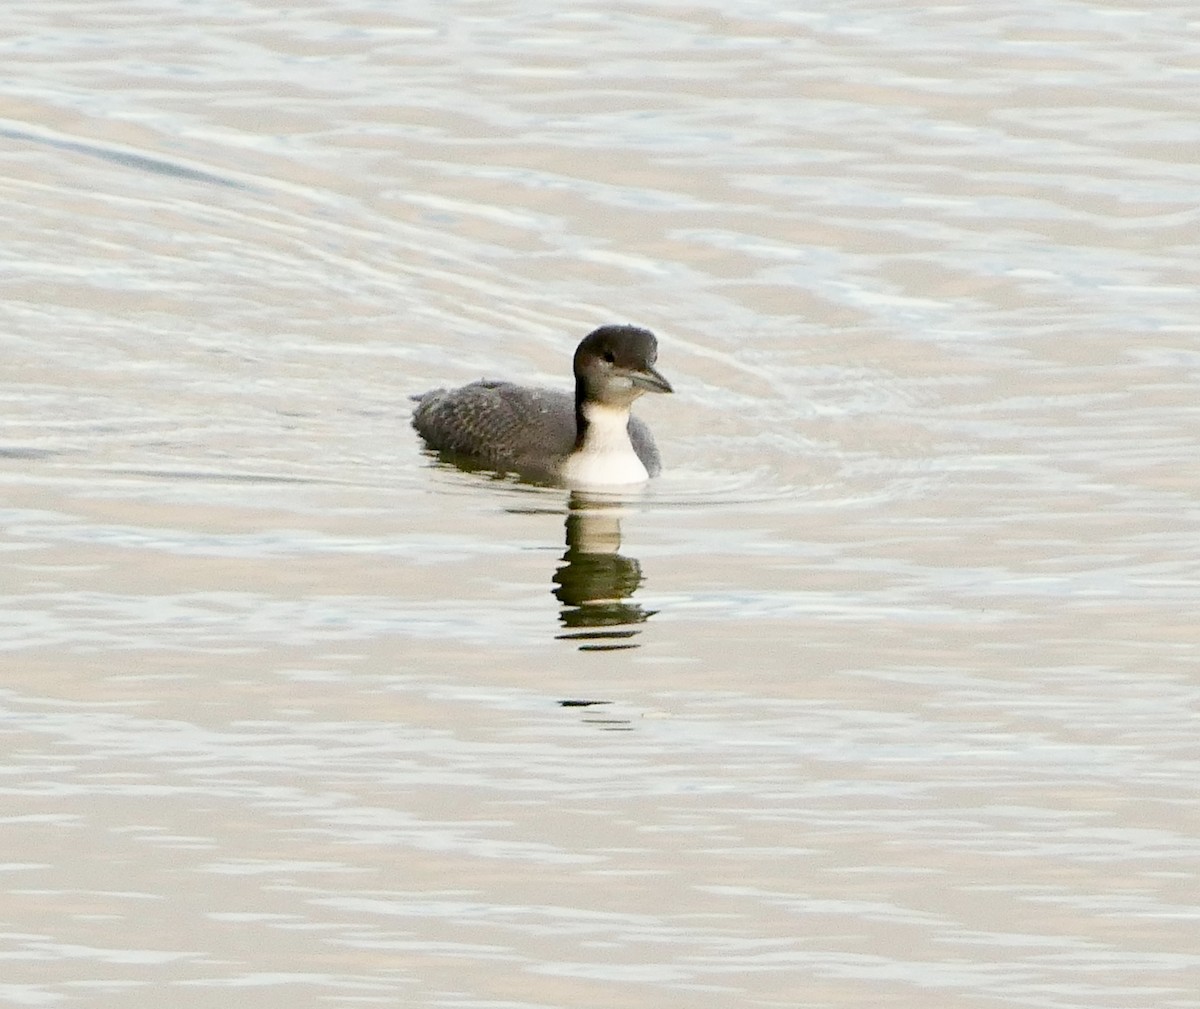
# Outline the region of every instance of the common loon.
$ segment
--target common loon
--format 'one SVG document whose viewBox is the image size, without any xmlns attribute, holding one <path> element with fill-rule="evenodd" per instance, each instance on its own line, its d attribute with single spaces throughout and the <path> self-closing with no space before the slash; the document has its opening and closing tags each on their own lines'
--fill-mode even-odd
<svg viewBox="0 0 1200 1009">
<path fill-rule="evenodd" d="M 418 395 L 412 423 L 431 449 L 465 457 L 488 468 L 576 487 L 637 484 L 661 472 L 660 456 L 648 427 L 629 412 L 633 402 L 645 392 L 672 393 L 672 385 L 654 368 L 658 342 L 649 330 L 626 325 L 607 325 L 593 331 L 580 342 L 574 356 L 575 395 L 486 379 L 452 390 L 437 389 Z"/>
</svg>

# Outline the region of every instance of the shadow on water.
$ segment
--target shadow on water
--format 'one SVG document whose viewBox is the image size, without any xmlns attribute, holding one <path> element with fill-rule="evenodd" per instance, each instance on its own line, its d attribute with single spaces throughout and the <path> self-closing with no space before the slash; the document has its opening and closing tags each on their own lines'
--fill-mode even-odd
<svg viewBox="0 0 1200 1009">
<path fill-rule="evenodd" d="M 640 606 L 633 598 L 643 582 L 639 560 L 621 554 L 621 517 L 629 502 L 618 498 L 601 497 L 574 490 L 568 499 L 565 526 L 566 549 L 552 578 L 552 592 L 561 605 L 559 619 L 563 629 L 555 638 L 575 643 L 580 651 L 595 652 L 625 651 L 639 647 L 636 639 L 642 625 L 659 611 Z M 604 731 L 632 731 L 635 725 L 629 717 L 606 717 L 603 709 L 614 702 L 599 699 L 565 698 L 556 702 L 563 708 L 587 711 L 581 722 Z"/>
<path fill-rule="evenodd" d="M 630 718 L 608 717 L 601 717 L 597 714 L 589 714 L 581 719 L 581 723 L 597 727 L 603 731 L 633 731 L 633 722 Z M 558 702 L 560 707 L 572 709 L 587 709 L 609 705 L 614 702 L 603 700 L 572 699 L 563 699 Z"/>
<path fill-rule="evenodd" d="M 641 626 L 658 612 L 638 604 L 633 598 L 642 584 L 642 570 L 638 559 L 621 554 L 622 537 L 621 518 L 630 504 L 630 499 L 572 491 L 566 503 L 565 550 L 551 579 L 553 595 L 561 605 L 559 621 L 563 629 L 555 639 L 574 643 L 581 652 L 617 652 L 637 648 Z M 627 717 L 607 717 L 589 709 L 602 708 L 614 702 L 591 698 L 564 698 L 557 701 L 559 707 L 588 711 L 580 721 L 604 731 L 633 731 L 633 721 Z M 507 484 L 513 493 L 542 493 L 553 485 L 522 481 L 472 465 L 469 461 L 434 456 L 443 465 L 484 475 Z M 560 507 L 522 506 L 507 509 L 519 514 L 562 514 Z"/>
<path fill-rule="evenodd" d="M 632 501 L 627 497 L 575 491 L 569 493 L 565 526 L 565 551 L 552 578 L 552 593 L 562 605 L 559 619 L 564 629 L 556 638 L 577 643 L 580 651 L 618 651 L 636 648 L 640 626 L 657 613 L 632 600 L 643 580 L 639 560 L 622 554 L 621 516 Z M 555 486 L 497 473 L 456 457 L 452 461 L 435 454 L 441 464 L 510 484 L 513 493 L 540 492 Z M 532 507 L 509 508 L 514 514 L 561 513 L 559 508 Z"/>
<path fill-rule="evenodd" d="M 553 578 L 555 596 L 562 605 L 560 621 L 565 629 L 558 639 L 573 641 L 584 651 L 611 651 L 635 648 L 639 626 L 656 613 L 631 600 L 642 582 L 641 566 L 636 559 L 621 554 L 621 503 L 596 499 L 575 491 L 569 500 L 566 524 L 566 550 Z"/>
</svg>

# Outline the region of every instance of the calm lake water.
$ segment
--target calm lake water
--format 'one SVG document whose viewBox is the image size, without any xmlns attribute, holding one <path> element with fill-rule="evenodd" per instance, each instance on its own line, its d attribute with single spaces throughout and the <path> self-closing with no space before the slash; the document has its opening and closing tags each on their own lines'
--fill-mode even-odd
<svg viewBox="0 0 1200 1009">
<path fill-rule="evenodd" d="M 189 1009 L 193 1007 L 423 1006 L 459 1009 L 810 1007 L 1192 1009 L 1200 1005 L 1200 25 L 1194 5 L 1002 0 L 996 4 L 674 2 L 610 4 L 43 0 L 8 4 L 0 47 L 0 176 L 4 294 L 0 313 L 0 1005 Z M 591 500 L 451 469 L 424 454 L 409 424 L 410 394 L 489 375 L 566 388 L 574 343 L 604 321 L 651 327 L 676 395 L 639 403 L 664 455 L 665 475 L 641 493 Z"/>
</svg>

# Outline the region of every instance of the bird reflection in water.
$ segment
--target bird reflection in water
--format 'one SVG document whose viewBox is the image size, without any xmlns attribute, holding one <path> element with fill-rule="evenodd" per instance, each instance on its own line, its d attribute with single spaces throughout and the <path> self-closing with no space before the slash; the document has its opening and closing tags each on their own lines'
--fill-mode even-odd
<svg viewBox="0 0 1200 1009">
<path fill-rule="evenodd" d="M 643 580 L 638 560 L 621 555 L 620 502 L 593 497 L 581 491 L 571 494 L 566 525 L 566 551 L 553 580 L 556 586 L 554 593 L 563 606 L 560 618 L 565 630 L 558 638 L 578 642 L 580 650 L 605 651 L 635 648 L 638 627 L 658 611 L 646 609 L 631 600 Z"/>
</svg>

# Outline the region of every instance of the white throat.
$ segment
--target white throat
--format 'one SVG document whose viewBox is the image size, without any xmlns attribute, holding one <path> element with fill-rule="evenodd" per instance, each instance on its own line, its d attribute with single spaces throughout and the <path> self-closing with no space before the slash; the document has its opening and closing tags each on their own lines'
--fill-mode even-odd
<svg viewBox="0 0 1200 1009">
<path fill-rule="evenodd" d="M 583 444 L 570 454 L 562 466 L 561 474 L 565 481 L 573 485 L 613 485 L 639 483 L 647 480 L 649 476 L 646 468 L 637 455 L 629 438 L 628 427 L 630 412 L 628 407 L 617 407 L 594 403 L 584 403 L 582 409 L 588 424 Z"/>
</svg>

